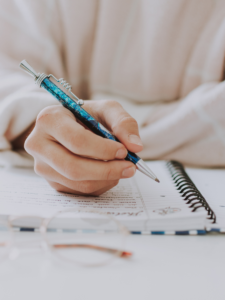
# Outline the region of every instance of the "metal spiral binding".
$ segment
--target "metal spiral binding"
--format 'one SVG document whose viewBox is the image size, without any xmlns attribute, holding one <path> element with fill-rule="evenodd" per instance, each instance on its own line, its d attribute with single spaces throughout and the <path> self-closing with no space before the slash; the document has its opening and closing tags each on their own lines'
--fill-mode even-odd
<svg viewBox="0 0 225 300">
<path fill-rule="evenodd" d="M 55 81 L 59 83 L 71 94 L 75 101 L 77 101 L 77 104 L 81 106 L 82 104 L 83 106 L 84 102 L 83 100 L 78 98 L 72 91 L 72 86 L 68 83 L 62 78 L 58 79 L 53 75 L 51 74 L 47 76 L 48 78 L 52 77 Z"/>
<path fill-rule="evenodd" d="M 216 218 L 215 214 L 211 208 L 210 207 L 206 200 L 197 188 L 193 182 L 185 171 L 183 167 L 179 162 L 175 161 L 169 161 L 168 163 L 167 161 L 167 166 L 171 175 L 176 186 L 178 191 L 182 194 L 182 196 L 186 202 L 186 204 L 190 204 L 189 207 L 192 208 L 192 212 L 196 211 L 199 207 L 204 207 L 208 213 L 209 219 L 213 220 L 213 224 L 214 223 L 216 222 Z"/>
</svg>

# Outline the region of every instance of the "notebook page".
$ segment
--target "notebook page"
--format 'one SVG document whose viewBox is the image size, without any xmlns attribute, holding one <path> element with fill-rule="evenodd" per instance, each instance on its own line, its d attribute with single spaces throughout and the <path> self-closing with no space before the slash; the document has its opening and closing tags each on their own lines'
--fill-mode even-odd
<svg viewBox="0 0 225 300">
<path fill-rule="evenodd" d="M 208 224 L 207 227 L 212 228 L 220 228 L 225 230 L 225 169 L 206 169 L 184 168 L 194 183 L 205 198 L 209 205 L 216 215 L 216 224 Z"/>
<path fill-rule="evenodd" d="M 192 215 L 191 210 L 185 202 L 175 187 L 174 183 L 165 162 L 161 161 L 156 161 L 154 162 L 148 162 L 149 167 L 150 167 L 160 180 L 160 183 L 156 183 L 155 181 L 151 180 L 143 174 L 139 172 L 137 172 L 134 178 L 136 182 L 146 210 L 147 214 L 150 219 L 159 219 L 159 218 L 163 220 L 167 218 L 180 218 Z"/>
<path fill-rule="evenodd" d="M 170 175 L 166 167 L 165 162 L 150 162 L 149 165 L 157 175 L 161 182 L 157 183 L 141 173 L 137 172 L 133 179 L 122 179 L 118 186 L 98 197 L 88 197 L 59 193 L 52 189 L 46 181 L 37 175 L 30 169 L 0 169 L 0 208 L 1 214 L 8 215 L 39 215 L 45 217 L 50 217 L 57 211 L 70 208 L 83 208 L 99 210 L 106 212 L 120 219 L 133 220 L 160 219 L 163 221 L 168 218 L 182 218 L 191 214 L 191 210 L 185 203 L 175 188 Z"/>
<path fill-rule="evenodd" d="M 112 214 L 113 216 L 127 218 L 131 217 L 136 218 L 146 218 L 146 213 L 143 206 L 139 192 L 136 185 L 133 181 L 133 179 L 125 180 L 121 180 L 120 184 L 104 194 L 98 197 L 87 197 L 69 194 L 60 193 L 51 188 L 45 180 L 35 174 L 32 169 L 19 169 L 13 168 L 11 169 L 0 169 L 0 209 L 1 215 L 38 215 L 44 217 L 50 217 L 57 212 L 64 209 L 74 208 L 93 209 L 106 212 Z"/>
</svg>

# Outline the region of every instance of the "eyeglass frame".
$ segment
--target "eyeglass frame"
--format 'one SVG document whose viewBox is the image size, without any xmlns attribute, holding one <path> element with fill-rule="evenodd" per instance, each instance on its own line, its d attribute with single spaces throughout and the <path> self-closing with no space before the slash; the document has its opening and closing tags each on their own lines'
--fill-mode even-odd
<svg viewBox="0 0 225 300">
<path fill-rule="evenodd" d="M 47 227 L 52 220 L 62 213 L 73 212 L 95 213 L 96 214 L 106 216 L 112 221 L 116 223 L 121 234 L 125 238 L 123 239 L 125 242 L 125 239 L 130 233 L 126 227 L 120 222 L 112 216 L 104 212 L 100 212 L 96 210 L 79 209 L 71 208 L 70 209 L 62 210 L 56 212 L 49 218 L 43 217 L 36 215 L 25 215 L 21 216 L 11 215 L 7 216 L 7 221 L 6 225 L 9 230 L 9 234 L 13 237 L 9 240 L 13 242 L 9 246 L 9 252 L 5 254 L 7 256 L 14 244 L 14 236 L 15 232 L 13 229 L 17 226 L 13 226 L 12 222 L 18 219 L 27 218 L 35 218 L 39 219 L 42 223 L 38 227 L 47 248 L 59 258 L 62 260 L 62 258 L 58 256 L 55 252 L 56 248 L 50 244 L 47 237 L 48 229 Z M 93 264 L 81 264 L 79 265 L 93 266 L 97 266 L 104 265 L 111 262 L 114 258 L 119 257 L 129 257 L 133 254 L 124 250 L 102 247 L 98 247 L 91 245 L 87 245 L 96 250 L 113 251 L 113 254 L 109 260 L 103 263 Z M 70 245 L 61 245 L 68 247 Z M 124 245 L 120 248 L 122 249 Z M 76 264 L 79 264 L 77 261 Z M 65 261 L 65 257 L 63 260 Z M 67 262 L 71 262 L 70 260 Z"/>
</svg>

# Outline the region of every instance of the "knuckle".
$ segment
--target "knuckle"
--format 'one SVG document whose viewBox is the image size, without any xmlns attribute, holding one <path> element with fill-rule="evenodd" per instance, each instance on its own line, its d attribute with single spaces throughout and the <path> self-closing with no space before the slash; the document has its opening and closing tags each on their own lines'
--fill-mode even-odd
<svg viewBox="0 0 225 300">
<path fill-rule="evenodd" d="M 108 145 L 108 141 L 106 139 L 103 144 L 102 142 L 101 149 L 101 157 L 104 159 L 108 159 L 113 158 L 115 157 L 115 153 L 114 148 L 112 145 Z"/>
<path fill-rule="evenodd" d="M 87 140 L 85 136 L 83 134 L 83 130 L 85 129 L 79 129 L 81 130 L 77 130 L 76 134 L 72 136 L 71 140 L 69 142 L 72 149 L 74 149 L 75 152 L 80 153 L 82 149 L 86 148 L 87 146 L 88 141 Z"/>
<path fill-rule="evenodd" d="M 30 153 L 33 147 L 33 142 L 31 137 L 29 135 L 24 144 L 24 146 L 25 150 L 29 153 Z"/>
<path fill-rule="evenodd" d="M 112 129 L 115 134 L 118 134 L 121 130 L 121 128 L 138 129 L 138 124 L 136 120 L 132 117 L 125 113 L 126 114 L 122 114 L 115 124 L 112 125 Z"/>
<path fill-rule="evenodd" d="M 115 179 L 115 168 L 112 167 L 114 166 L 111 166 L 106 169 L 104 178 L 107 180 L 111 180 Z"/>
<path fill-rule="evenodd" d="M 36 125 L 44 125 L 48 124 L 54 120 L 57 122 L 62 115 L 63 111 L 63 107 L 59 105 L 53 105 L 51 106 L 45 107 L 38 115 L 36 119 Z"/>
<path fill-rule="evenodd" d="M 103 106 L 107 108 L 113 108 L 117 107 L 115 108 L 122 107 L 121 104 L 114 100 L 105 100 L 103 101 L 102 102 Z"/>
<path fill-rule="evenodd" d="M 66 147 L 74 153 L 77 154 L 83 154 L 83 150 L 88 148 L 89 141 L 86 134 L 86 129 L 82 128 L 84 127 L 79 127 L 74 130 L 74 128 L 72 128 L 65 126 L 64 127 L 62 123 L 60 130 L 58 130 L 63 137 L 64 135 L 64 140 L 66 141 L 67 145 Z M 71 132 L 72 130 L 72 134 Z"/>
<path fill-rule="evenodd" d="M 138 126 L 137 121 L 132 117 L 128 115 L 123 115 L 125 116 L 120 116 L 122 117 L 118 120 L 118 124 L 121 126 L 129 124 L 129 125 Z"/>
<path fill-rule="evenodd" d="M 81 170 L 78 168 L 72 167 L 71 164 L 65 164 L 63 168 L 63 172 L 68 179 L 75 181 L 77 181 L 81 179 Z"/>
<path fill-rule="evenodd" d="M 36 152 L 39 152 L 41 147 L 41 143 L 39 143 L 38 139 L 36 135 L 36 133 L 35 135 L 33 131 L 28 137 L 25 142 L 24 145 L 25 150 L 30 154 L 32 154 Z"/>
<path fill-rule="evenodd" d="M 41 111 L 38 115 L 36 119 L 36 125 L 42 123 L 46 121 L 46 120 L 49 116 L 50 115 L 52 114 L 52 107 L 49 106 L 47 107 L 42 110 Z"/>
<path fill-rule="evenodd" d="M 44 173 L 44 169 L 42 164 L 36 161 L 35 160 L 34 169 L 35 173 L 40 176 L 42 176 Z"/>
<path fill-rule="evenodd" d="M 107 170 L 106 175 L 106 180 L 108 180 L 112 179 L 113 173 L 112 169 L 110 168 L 111 169 Z"/>
</svg>

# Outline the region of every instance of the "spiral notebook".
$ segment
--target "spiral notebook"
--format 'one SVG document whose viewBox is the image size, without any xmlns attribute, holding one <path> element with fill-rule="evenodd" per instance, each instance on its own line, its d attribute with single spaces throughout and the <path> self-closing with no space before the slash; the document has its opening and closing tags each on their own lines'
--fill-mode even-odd
<svg viewBox="0 0 225 300">
<path fill-rule="evenodd" d="M 118 219 L 134 234 L 203 234 L 207 231 L 212 231 L 225 232 L 225 189 L 224 184 L 225 174 L 225 170 L 219 169 L 200 169 L 184 168 L 179 162 L 173 161 L 156 161 L 147 163 L 160 180 L 160 185 L 138 171 L 132 179 L 122 179 L 117 186 L 99 197 L 88 197 L 69 194 L 65 194 L 57 192 L 50 187 L 46 181 L 35 174 L 32 169 L 24 169 L 14 168 L 0 169 L 0 207 L 1 217 L 5 218 L 9 215 L 36 215 L 44 217 L 51 217 L 55 212 L 69 208 L 81 208 L 94 209 L 111 215 Z M 28 224 L 18 224 L 22 230 L 36 230 L 31 218 Z M 63 225 L 67 228 L 71 223 L 71 219 L 65 219 Z M 62 226 L 62 223 L 54 224 L 57 228 Z M 103 225 L 103 229 L 108 230 Z M 85 230 L 88 228 L 78 228 Z"/>
</svg>

